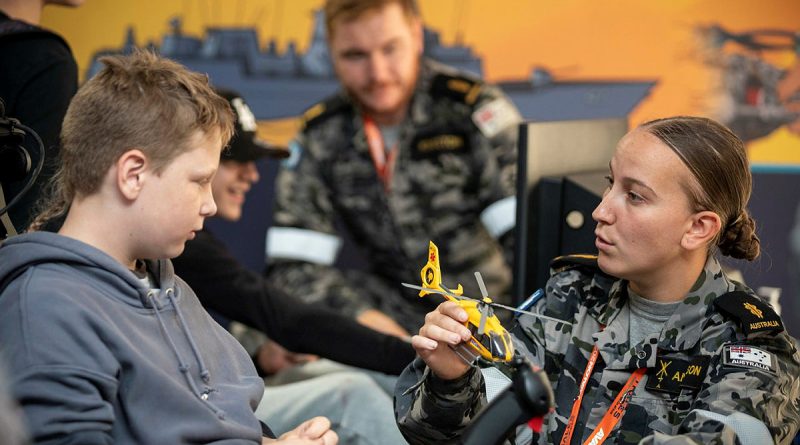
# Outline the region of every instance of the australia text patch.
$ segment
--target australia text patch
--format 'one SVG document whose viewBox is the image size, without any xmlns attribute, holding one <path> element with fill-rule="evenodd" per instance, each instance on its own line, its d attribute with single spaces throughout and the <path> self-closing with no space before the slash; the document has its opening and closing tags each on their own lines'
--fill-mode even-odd
<svg viewBox="0 0 800 445">
<path fill-rule="evenodd" d="M 741 291 L 735 291 L 722 295 L 715 299 L 714 303 L 721 311 L 738 320 L 745 334 L 749 335 L 755 332 L 767 331 L 780 332 L 784 330 L 780 317 L 775 312 L 770 306 L 757 297 Z"/>
<path fill-rule="evenodd" d="M 774 372 L 776 371 L 776 359 L 774 354 L 759 348 L 743 345 L 726 345 L 723 350 L 723 364 L 727 366 L 731 366 L 747 368 L 756 368 Z"/>
</svg>

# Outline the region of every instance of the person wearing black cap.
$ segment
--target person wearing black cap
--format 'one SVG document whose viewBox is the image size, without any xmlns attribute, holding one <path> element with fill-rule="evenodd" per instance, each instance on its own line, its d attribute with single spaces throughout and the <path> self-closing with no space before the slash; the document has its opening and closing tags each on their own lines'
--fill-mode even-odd
<svg viewBox="0 0 800 445">
<path fill-rule="evenodd" d="M 262 275 L 248 269 L 235 259 L 223 243 L 206 229 L 196 233 L 195 239 L 188 241 L 183 254 L 173 260 L 176 273 L 188 283 L 205 307 L 227 318 L 257 329 L 288 350 L 317 355 L 357 367 L 397 375 L 415 356 L 409 343 L 399 338 L 382 334 L 328 309 L 303 303 L 290 297 L 271 285 Z M 391 398 L 363 373 L 343 372 L 337 375 L 325 376 L 288 385 L 267 388 L 262 404 L 286 404 L 295 417 L 303 417 L 315 412 L 330 418 L 343 443 L 404 443 L 393 419 Z M 212 182 L 212 193 L 217 206 L 217 216 L 228 221 L 240 220 L 246 194 L 260 178 L 254 162 L 263 157 L 286 157 L 288 150 L 260 141 L 256 135 L 256 123 L 252 113 L 242 98 L 233 91 L 218 90 L 219 94 L 228 100 L 236 115 L 235 133 L 227 149 L 223 151 L 219 168 Z M 270 419 L 270 426 L 280 435 L 282 425 L 291 425 L 293 419 Z M 285 353 L 289 362 L 295 355 L 279 348 L 270 350 L 275 354 Z M 357 410 L 356 414 L 344 415 L 348 407 L 341 400 L 352 400 L 350 409 Z M 336 412 L 328 412 L 331 402 L 339 407 Z"/>
</svg>

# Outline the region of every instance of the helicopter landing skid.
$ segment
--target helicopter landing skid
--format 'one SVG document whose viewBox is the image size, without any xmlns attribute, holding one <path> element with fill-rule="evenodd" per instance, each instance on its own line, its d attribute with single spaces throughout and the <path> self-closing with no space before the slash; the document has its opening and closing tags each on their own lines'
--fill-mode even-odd
<svg viewBox="0 0 800 445">
<path fill-rule="evenodd" d="M 454 352 L 468 365 L 472 366 L 481 355 L 465 343 L 462 343 L 456 346 L 451 346 Z"/>
</svg>

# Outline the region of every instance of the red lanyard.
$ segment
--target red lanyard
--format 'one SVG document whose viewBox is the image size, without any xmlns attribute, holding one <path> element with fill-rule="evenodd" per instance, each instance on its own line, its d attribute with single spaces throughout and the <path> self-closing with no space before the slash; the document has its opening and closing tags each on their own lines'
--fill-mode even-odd
<svg viewBox="0 0 800 445">
<path fill-rule="evenodd" d="M 369 150 L 378 176 L 383 183 L 386 191 L 388 191 L 391 182 L 391 178 L 397 153 L 396 143 L 388 153 L 388 159 L 380 129 L 371 117 L 364 115 L 363 120 L 364 131 Z"/>
<path fill-rule="evenodd" d="M 603 417 L 598 425 L 584 443 L 584 445 L 599 445 L 603 443 L 615 426 L 620 420 L 625 412 L 631 395 L 636 386 L 639 384 L 647 368 L 640 368 L 634 371 L 611 405 L 609 409 Z M 561 440 L 560 445 L 567 445 L 571 442 L 585 390 L 599 355 L 598 347 L 595 345 L 590 356 L 579 387 L 579 393 L 573 405 L 566 428 Z"/>
</svg>

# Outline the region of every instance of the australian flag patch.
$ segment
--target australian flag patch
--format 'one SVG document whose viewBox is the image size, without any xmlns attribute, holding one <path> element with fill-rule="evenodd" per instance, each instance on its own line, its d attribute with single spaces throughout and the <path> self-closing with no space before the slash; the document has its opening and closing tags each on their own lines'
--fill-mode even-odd
<svg viewBox="0 0 800 445">
<path fill-rule="evenodd" d="M 723 352 L 723 365 L 730 366 L 748 368 L 756 368 L 772 372 L 776 372 L 777 361 L 774 354 L 759 348 L 745 345 L 725 345 Z"/>
</svg>

